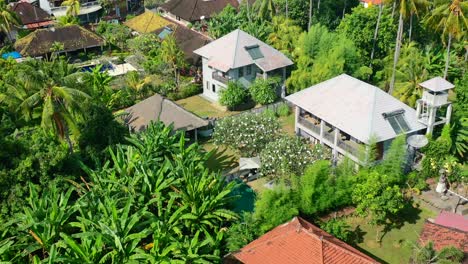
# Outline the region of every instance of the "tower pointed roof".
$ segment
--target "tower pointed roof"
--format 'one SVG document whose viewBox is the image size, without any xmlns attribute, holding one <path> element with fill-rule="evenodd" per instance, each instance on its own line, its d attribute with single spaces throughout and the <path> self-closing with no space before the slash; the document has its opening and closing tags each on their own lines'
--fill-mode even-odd
<svg viewBox="0 0 468 264">
<path fill-rule="evenodd" d="M 438 76 L 426 81 L 419 84 L 422 87 L 434 92 L 439 92 L 451 89 L 455 87 L 454 85 L 441 77 Z"/>
</svg>

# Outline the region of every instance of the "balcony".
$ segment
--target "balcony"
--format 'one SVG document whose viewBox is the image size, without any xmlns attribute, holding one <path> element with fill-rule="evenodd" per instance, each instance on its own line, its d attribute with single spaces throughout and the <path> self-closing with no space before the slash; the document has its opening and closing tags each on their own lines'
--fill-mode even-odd
<svg viewBox="0 0 468 264">
<path fill-rule="evenodd" d="M 359 145 L 358 143 L 351 141 L 346 141 L 339 139 L 338 142 L 338 147 L 340 148 L 351 155 L 358 158 L 360 155 L 361 149 L 360 151 Z"/>
<path fill-rule="evenodd" d="M 227 85 L 228 83 L 231 79 L 231 78 L 227 76 L 223 76 L 217 72 L 213 72 L 212 75 L 212 79 Z"/>
<path fill-rule="evenodd" d="M 320 125 L 317 125 L 310 121 L 306 118 L 301 116 L 299 116 L 298 120 L 299 124 L 300 124 L 306 128 L 310 130 L 318 135 L 320 135 Z"/>
</svg>

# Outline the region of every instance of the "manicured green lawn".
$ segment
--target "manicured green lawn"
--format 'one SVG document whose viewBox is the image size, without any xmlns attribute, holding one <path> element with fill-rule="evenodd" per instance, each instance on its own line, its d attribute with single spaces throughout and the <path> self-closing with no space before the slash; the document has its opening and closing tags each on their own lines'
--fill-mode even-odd
<svg viewBox="0 0 468 264">
<path fill-rule="evenodd" d="M 198 95 L 182 99 L 175 102 L 189 111 L 201 117 L 210 117 L 212 118 L 229 116 L 238 113 L 234 111 L 227 111 L 223 110 L 221 106 L 217 105 Z"/>
<path fill-rule="evenodd" d="M 415 205 L 415 207 L 405 210 L 404 215 L 402 218 L 404 221 L 402 227 L 394 229 L 385 234 L 380 245 L 376 240 L 376 227 L 369 224 L 367 219 L 360 218 L 355 216 L 346 218 L 346 221 L 351 225 L 353 229 L 357 227 L 362 231 L 363 236 L 357 248 L 375 258 L 383 263 L 409 263 L 409 259 L 413 250 L 409 247 L 407 241 L 416 242 L 423 227 L 425 220 L 435 216 L 435 212 L 423 207 Z"/>
</svg>

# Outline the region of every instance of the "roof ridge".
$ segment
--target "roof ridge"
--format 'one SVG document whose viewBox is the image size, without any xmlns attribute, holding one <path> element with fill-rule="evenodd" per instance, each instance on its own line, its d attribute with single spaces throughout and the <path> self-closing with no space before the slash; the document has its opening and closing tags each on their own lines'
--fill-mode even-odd
<svg viewBox="0 0 468 264">
<path fill-rule="evenodd" d="M 426 221 L 424 222 L 436 225 L 440 227 L 446 228 L 451 230 L 454 231 L 461 233 L 465 233 L 463 234 L 468 235 L 468 231 L 465 231 L 457 228 L 439 224 L 434 222 L 432 222 L 426 219 Z"/>
<path fill-rule="evenodd" d="M 230 68 L 233 69 L 236 61 L 237 56 L 235 55 L 237 55 L 237 51 L 239 43 L 239 39 L 240 37 L 239 35 L 241 30 L 239 28 L 234 31 L 237 35 L 236 36 L 236 43 L 235 43 L 233 56 L 232 65 L 230 65 Z"/>
</svg>

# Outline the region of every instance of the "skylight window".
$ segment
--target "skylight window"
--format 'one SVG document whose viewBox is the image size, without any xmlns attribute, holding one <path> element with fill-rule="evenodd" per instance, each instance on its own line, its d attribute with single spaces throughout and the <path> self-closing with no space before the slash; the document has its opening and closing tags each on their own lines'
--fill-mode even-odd
<svg viewBox="0 0 468 264">
<path fill-rule="evenodd" d="M 409 131 L 410 129 L 404 117 L 404 112 L 405 112 L 402 108 L 401 110 L 397 110 L 392 112 L 382 114 L 385 119 L 389 122 L 396 134 L 400 134 Z"/>
<path fill-rule="evenodd" d="M 255 45 L 247 46 L 244 47 L 249 54 L 253 60 L 259 59 L 264 57 L 264 56 L 261 52 L 258 44 Z"/>
</svg>

